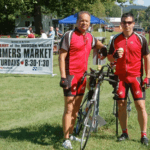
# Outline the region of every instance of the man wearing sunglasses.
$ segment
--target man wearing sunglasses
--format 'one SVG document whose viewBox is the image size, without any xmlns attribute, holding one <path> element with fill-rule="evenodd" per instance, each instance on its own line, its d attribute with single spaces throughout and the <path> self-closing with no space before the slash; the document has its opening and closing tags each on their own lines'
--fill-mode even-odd
<svg viewBox="0 0 150 150">
<path fill-rule="evenodd" d="M 116 70 L 115 74 L 118 75 L 118 79 L 119 81 L 117 89 L 118 99 L 117 98 L 118 108 L 118 116 L 122 130 L 122 134 L 118 139 L 118 141 L 122 141 L 128 139 L 129 139 L 128 133 L 127 122 L 127 114 L 126 110 L 127 106 L 127 95 L 129 88 L 131 92 L 134 99 L 134 103 L 138 114 L 138 121 L 140 126 L 141 134 L 141 143 L 147 145 L 148 145 L 148 140 L 146 132 L 147 128 L 147 115 L 145 105 L 145 88 L 149 88 L 150 86 L 150 51 L 149 51 L 146 39 L 143 36 L 133 32 L 133 30 L 135 23 L 133 15 L 129 13 L 126 13 L 122 15 L 121 20 L 121 24 L 122 30 L 123 32 L 115 36 L 112 40 L 110 47 L 109 52 L 107 57 L 110 62 L 116 61 Z M 144 81 L 142 80 L 143 72 L 143 58 L 144 60 L 144 64 L 146 77 L 145 77 Z"/>
</svg>

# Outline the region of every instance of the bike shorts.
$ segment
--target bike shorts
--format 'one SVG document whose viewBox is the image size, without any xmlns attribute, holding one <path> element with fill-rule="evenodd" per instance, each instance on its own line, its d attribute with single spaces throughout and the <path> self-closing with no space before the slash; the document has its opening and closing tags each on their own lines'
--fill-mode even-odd
<svg viewBox="0 0 150 150">
<path fill-rule="evenodd" d="M 130 88 L 130 90 L 135 101 L 136 100 L 145 100 L 145 89 L 146 88 L 142 87 L 142 77 L 138 77 L 124 76 L 119 76 L 119 81 L 117 89 L 118 100 L 123 100 L 125 99 L 126 101 L 127 97 L 127 96 L 129 88 Z"/>
<path fill-rule="evenodd" d="M 83 82 L 81 84 L 81 80 L 83 76 L 83 73 L 79 73 L 81 74 L 67 75 L 66 79 L 67 77 L 68 83 L 68 89 L 63 89 L 64 93 L 64 96 L 80 96 L 84 95 L 85 90 L 86 86 L 86 77 L 85 77 Z"/>
</svg>

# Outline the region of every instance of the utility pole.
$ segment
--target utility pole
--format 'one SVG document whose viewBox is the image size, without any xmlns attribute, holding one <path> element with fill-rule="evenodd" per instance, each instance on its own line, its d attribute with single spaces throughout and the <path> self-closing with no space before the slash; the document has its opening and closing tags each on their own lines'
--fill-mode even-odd
<svg viewBox="0 0 150 150">
<path fill-rule="evenodd" d="M 123 3 L 120 4 L 121 10 L 121 17 L 123 14 Z"/>
<path fill-rule="evenodd" d="M 139 12 L 138 10 L 137 19 L 137 25 L 139 22 Z"/>
</svg>

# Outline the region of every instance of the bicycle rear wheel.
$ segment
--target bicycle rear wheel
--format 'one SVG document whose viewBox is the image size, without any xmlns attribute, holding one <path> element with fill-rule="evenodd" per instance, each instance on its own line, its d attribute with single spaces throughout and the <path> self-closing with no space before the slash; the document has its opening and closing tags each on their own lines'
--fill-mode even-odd
<svg viewBox="0 0 150 150">
<path fill-rule="evenodd" d="M 85 149 L 86 145 L 90 135 L 90 132 L 93 131 L 91 130 L 95 128 L 96 124 L 96 120 L 95 107 L 95 100 L 90 106 L 86 116 L 84 120 L 83 126 L 84 126 L 81 140 L 81 144 L 80 149 L 83 150 Z"/>
<path fill-rule="evenodd" d="M 76 134 L 79 135 L 82 128 L 82 125 L 84 121 L 85 115 L 86 117 L 86 112 L 83 111 L 85 110 L 88 99 L 88 93 L 87 93 L 84 98 L 80 106 L 79 112 L 78 113 L 76 126 L 75 131 Z"/>
</svg>

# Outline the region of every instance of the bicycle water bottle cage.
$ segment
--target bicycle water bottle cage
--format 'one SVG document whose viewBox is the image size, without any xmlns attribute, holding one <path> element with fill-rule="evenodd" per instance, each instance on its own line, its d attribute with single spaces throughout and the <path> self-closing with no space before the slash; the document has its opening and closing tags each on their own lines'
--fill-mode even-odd
<svg viewBox="0 0 150 150">
<path fill-rule="evenodd" d="M 96 83 L 96 79 L 95 78 L 91 76 L 89 79 L 90 79 L 89 86 L 91 87 L 95 87 Z M 91 74 L 95 75 L 93 74 L 95 74 L 95 70 L 91 68 L 90 69 Z"/>
<path fill-rule="evenodd" d="M 93 77 L 88 78 L 90 79 L 89 86 L 91 87 L 95 87 L 96 83 L 96 79 Z"/>
<path fill-rule="evenodd" d="M 92 90 L 90 90 L 88 94 L 88 100 L 92 99 L 92 96 L 94 91 Z"/>
</svg>

